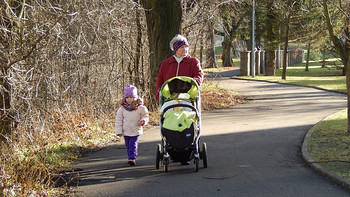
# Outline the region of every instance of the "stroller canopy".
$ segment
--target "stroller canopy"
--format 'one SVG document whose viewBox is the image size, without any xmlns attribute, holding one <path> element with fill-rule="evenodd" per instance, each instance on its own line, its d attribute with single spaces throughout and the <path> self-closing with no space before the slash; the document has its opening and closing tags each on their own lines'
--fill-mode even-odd
<svg viewBox="0 0 350 197">
<path fill-rule="evenodd" d="M 198 96 L 199 92 L 199 88 L 197 83 L 193 78 L 184 76 L 178 76 L 165 81 L 160 90 L 161 94 L 165 101 L 167 100 L 171 100 L 173 95 L 176 94 L 184 94 L 186 95 L 185 99 L 193 100 Z"/>
</svg>

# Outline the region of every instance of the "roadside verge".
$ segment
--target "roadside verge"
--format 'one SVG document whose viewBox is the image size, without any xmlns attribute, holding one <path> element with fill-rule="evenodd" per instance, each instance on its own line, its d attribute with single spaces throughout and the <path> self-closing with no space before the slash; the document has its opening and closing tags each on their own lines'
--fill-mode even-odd
<svg viewBox="0 0 350 197">
<path fill-rule="evenodd" d="M 302 158 L 310 167 L 318 173 L 326 177 L 332 181 L 345 188 L 349 190 L 350 190 L 350 181 L 332 172 L 327 170 L 319 164 L 315 162 L 315 160 L 311 157 L 310 156 L 308 150 L 308 144 L 309 140 L 311 137 L 313 132 L 318 124 L 324 120 L 321 120 L 320 122 L 315 125 L 309 130 L 305 136 L 303 141 L 301 150 Z"/>
</svg>

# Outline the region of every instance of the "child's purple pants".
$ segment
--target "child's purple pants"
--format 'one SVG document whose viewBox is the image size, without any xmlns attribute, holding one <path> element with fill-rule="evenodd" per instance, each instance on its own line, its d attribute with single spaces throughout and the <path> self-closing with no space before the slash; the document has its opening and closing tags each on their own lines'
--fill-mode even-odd
<svg viewBox="0 0 350 197">
<path fill-rule="evenodd" d="M 136 158 L 138 154 L 138 137 L 140 136 L 124 136 L 125 142 L 125 143 L 127 150 L 128 159 L 136 159 Z"/>
</svg>

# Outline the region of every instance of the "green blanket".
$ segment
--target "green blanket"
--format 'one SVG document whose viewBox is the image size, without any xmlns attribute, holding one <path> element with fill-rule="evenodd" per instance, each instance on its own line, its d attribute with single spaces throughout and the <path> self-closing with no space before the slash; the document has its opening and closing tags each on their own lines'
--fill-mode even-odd
<svg viewBox="0 0 350 197">
<path fill-rule="evenodd" d="M 189 128 L 190 128 L 191 125 L 195 120 L 196 113 L 192 111 L 181 111 L 169 110 L 165 112 L 164 117 L 163 127 L 167 129 L 181 132 L 186 129 Z"/>
</svg>

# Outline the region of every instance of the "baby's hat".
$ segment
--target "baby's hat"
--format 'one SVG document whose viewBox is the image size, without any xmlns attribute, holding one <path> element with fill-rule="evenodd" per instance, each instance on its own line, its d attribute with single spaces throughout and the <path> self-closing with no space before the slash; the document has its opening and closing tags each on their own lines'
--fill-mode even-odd
<svg viewBox="0 0 350 197">
<path fill-rule="evenodd" d="M 131 97 L 138 98 L 137 92 L 137 88 L 136 87 L 132 85 L 129 85 L 125 87 L 124 90 L 124 98 Z"/>
</svg>

